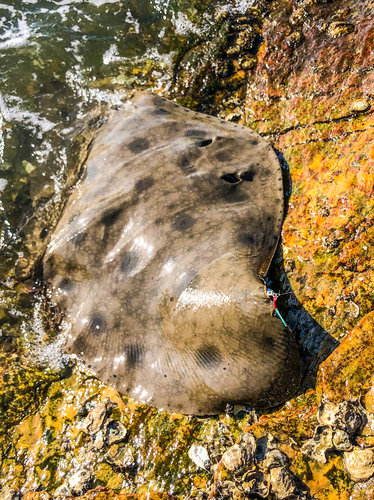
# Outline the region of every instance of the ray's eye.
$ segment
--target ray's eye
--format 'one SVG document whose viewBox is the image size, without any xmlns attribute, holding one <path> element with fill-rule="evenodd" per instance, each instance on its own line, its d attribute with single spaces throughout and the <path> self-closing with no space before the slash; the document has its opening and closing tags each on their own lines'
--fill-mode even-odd
<svg viewBox="0 0 374 500">
<path fill-rule="evenodd" d="M 59 288 L 64 292 L 70 291 L 73 287 L 73 281 L 69 278 L 63 278 L 60 283 Z"/>
<path fill-rule="evenodd" d="M 249 171 L 245 171 L 247 172 L 237 173 L 230 173 L 222 175 L 220 178 L 225 183 L 233 185 L 239 184 L 241 181 L 252 182 L 253 180 L 254 174 Z"/>
<path fill-rule="evenodd" d="M 206 147 L 210 145 L 211 143 L 212 145 L 213 139 L 208 139 L 206 140 L 202 140 L 197 142 L 196 145 L 201 148 L 202 147 Z"/>
<path fill-rule="evenodd" d="M 225 174 L 220 177 L 220 178 L 225 184 L 229 184 L 233 185 L 238 184 L 241 182 L 241 178 L 239 178 L 238 174 L 234 173 L 229 173 L 231 174 Z"/>
</svg>

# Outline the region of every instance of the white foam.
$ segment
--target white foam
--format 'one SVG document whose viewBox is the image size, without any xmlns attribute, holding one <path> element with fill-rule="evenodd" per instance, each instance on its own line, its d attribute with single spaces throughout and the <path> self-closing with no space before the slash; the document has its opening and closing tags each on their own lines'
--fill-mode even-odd
<svg viewBox="0 0 374 500">
<path fill-rule="evenodd" d="M 36 131 L 38 131 L 38 138 L 42 139 L 42 134 L 49 131 L 57 125 L 36 113 L 21 108 L 22 99 L 14 96 L 8 96 L 9 103 L 6 103 L 0 93 L 0 111 L 5 121 L 10 122 L 8 121 L 16 120 L 26 124 Z"/>
<path fill-rule="evenodd" d="M 29 36 L 30 38 L 31 31 L 27 23 L 24 19 L 19 19 L 18 22 L 17 28 L 11 28 L 5 31 L 0 37 L 0 49 L 4 49 L 18 47 L 23 46 L 28 44 Z"/>
<path fill-rule="evenodd" d="M 121 58 L 118 54 L 118 49 L 116 45 L 112 44 L 109 48 L 103 55 L 103 65 L 107 65 L 113 62 L 117 62 L 122 60 L 124 58 Z"/>
<path fill-rule="evenodd" d="M 21 327 L 30 352 L 30 357 L 36 365 L 47 366 L 55 370 L 63 369 L 70 357 L 64 352 L 63 347 L 66 342 L 66 338 L 71 328 L 71 325 L 65 322 L 61 322 L 62 332 L 55 341 L 46 344 L 44 340 L 46 335 L 44 329 L 41 309 L 42 305 L 42 299 L 35 301 L 33 319 L 30 326 L 25 321 Z"/>
<path fill-rule="evenodd" d="M 130 10 L 128 10 L 126 16 L 125 22 L 129 23 L 134 25 L 134 30 L 136 34 L 139 34 L 140 30 L 140 25 L 139 21 L 134 18 Z"/>
<path fill-rule="evenodd" d="M 174 12 L 172 17 L 172 21 L 175 27 L 176 34 L 184 35 L 189 33 L 202 34 L 203 30 L 195 25 L 192 21 L 190 21 L 186 15 L 182 12 L 178 12 L 176 18 Z"/>
<path fill-rule="evenodd" d="M 0 178 L 0 193 L 4 190 L 8 183 L 8 181 L 6 179 L 2 178 Z"/>
<path fill-rule="evenodd" d="M 228 12 L 232 13 L 245 14 L 248 8 L 249 8 L 254 5 L 256 0 L 240 0 L 235 3 L 235 5 L 231 4 L 226 4 L 222 6 L 220 6 L 217 10 L 217 12 Z"/>
</svg>

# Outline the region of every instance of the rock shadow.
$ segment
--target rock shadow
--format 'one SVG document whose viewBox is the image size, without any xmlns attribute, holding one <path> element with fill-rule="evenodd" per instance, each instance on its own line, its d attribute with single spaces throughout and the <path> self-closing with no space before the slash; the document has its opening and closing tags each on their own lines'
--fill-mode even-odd
<svg viewBox="0 0 374 500">
<path fill-rule="evenodd" d="M 280 242 L 277 249 L 268 273 L 266 280 L 268 287 L 277 293 L 281 294 L 277 301 L 277 306 L 282 316 L 294 334 L 299 346 L 302 366 L 302 380 L 299 391 L 300 394 L 304 392 L 309 388 L 314 388 L 319 365 L 324 361 L 340 343 L 324 330 L 324 329 L 304 308 L 294 293 L 290 282 L 287 275 L 288 270 L 285 267 L 282 242 Z M 285 206 L 285 212 L 284 217 L 286 217 L 288 212 L 289 202 L 292 191 L 292 180 L 288 164 L 282 153 L 274 148 L 282 169 L 284 186 Z"/>
</svg>

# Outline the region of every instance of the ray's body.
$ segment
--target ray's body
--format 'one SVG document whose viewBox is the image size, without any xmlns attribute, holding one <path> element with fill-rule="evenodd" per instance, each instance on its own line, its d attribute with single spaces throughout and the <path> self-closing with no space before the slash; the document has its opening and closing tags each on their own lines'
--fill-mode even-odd
<svg viewBox="0 0 374 500">
<path fill-rule="evenodd" d="M 69 201 L 44 259 L 44 273 L 52 294 L 52 300 L 68 314 L 73 327 L 66 343 L 67 351 L 81 356 L 101 380 L 114 386 L 121 392 L 152 405 L 174 411 L 204 415 L 218 413 L 229 402 L 247 402 L 258 407 L 270 407 L 283 401 L 294 393 L 300 381 L 300 361 L 295 339 L 272 313 L 273 308 L 258 277 L 266 274 L 280 235 L 283 215 L 283 190 L 280 166 L 270 145 L 249 129 L 190 111 L 160 97 L 140 94 L 127 109 L 115 112 L 100 130 L 88 158 L 85 179 L 79 183 Z"/>
</svg>

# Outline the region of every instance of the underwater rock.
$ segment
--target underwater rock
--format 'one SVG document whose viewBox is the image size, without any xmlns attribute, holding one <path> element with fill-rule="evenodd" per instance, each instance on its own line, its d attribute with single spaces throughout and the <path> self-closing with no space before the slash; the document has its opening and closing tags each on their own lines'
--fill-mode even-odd
<svg viewBox="0 0 374 500">
<path fill-rule="evenodd" d="M 374 311 L 363 317 L 350 333 L 335 350 L 320 366 L 317 379 L 317 392 L 331 403 L 338 403 L 344 399 L 357 398 L 366 393 L 372 385 L 372 378 L 374 371 L 374 345 L 373 341 L 374 327 Z"/>
<path fill-rule="evenodd" d="M 333 434 L 332 429 L 328 426 L 323 426 L 319 425 L 321 426 L 317 426 L 314 432 L 313 438 L 309 440 L 302 446 L 301 451 L 302 453 L 323 464 L 325 464 L 327 461 L 326 453 L 334 449 L 333 440 L 332 442 Z"/>
<path fill-rule="evenodd" d="M 289 19 L 289 23 L 293 26 L 303 24 L 307 17 L 307 13 L 305 9 L 301 7 L 295 10 L 294 10 L 292 14 Z"/>
<path fill-rule="evenodd" d="M 211 469 L 210 468 L 210 460 L 207 449 L 202 445 L 197 443 L 193 443 L 188 452 L 189 457 L 197 466 L 207 470 Z"/>
<path fill-rule="evenodd" d="M 109 446 L 113 444 L 117 443 L 125 439 L 127 432 L 126 426 L 119 421 L 114 420 L 110 420 L 106 426 L 106 432 L 105 443 Z"/>
<path fill-rule="evenodd" d="M 288 458 L 286 454 L 277 449 L 275 449 L 270 451 L 266 454 L 265 459 L 262 463 L 262 465 L 263 469 L 267 472 L 269 472 L 272 468 L 287 467 L 289 466 L 289 462 Z"/>
<path fill-rule="evenodd" d="M 255 67 L 257 63 L 257 61 L 256 57 L 252 56 L 247 56 L 240 59 L 240 67 L 245 70 L 247 70 L 251 69 Z"/>
<path fill-rule="evenodd" d="M 352 400 L 346 401 L 336 404 L 324 399 L 319 406 L 317 417 L 320 425 L 316 427 L 313 437 L 305 443 L 301 449 L 302 453 L 323 464 L 327 462 L 326 452 L 334 450 L 345 452 L 349 452 L 353 447 L 351 439 L 352 436 L 362 431 L 367 421 L 366 412 L 358 400 Z"/>
<path fill-rule="evenodd" d="M 243 477 L 241 485 L 241 489 L 247 494 L 256 495 L 260 496 L 262 498 L 267 498 L 269 494 L 270 488 L 269 478 L 260 470 L 256 469 L 257 470 L 247 472 Z"/>
<path fill-rule="evenodd" d="M 354 481 L 364 481 L 370 478 L 374 473 L 374 450 L 370 449 L 364 449 L 356 448 L 352 451 L 344 454 L 344 465 L 345 469 Z"/>
<path fill-rule="evenodd" d="M 256 441 L 252 434 L 248 433 L 244 433 L 240 438 L 239 442 L 228 449 L 222 456 L 221 461 L 227 470 L 232 471 L 239 471 L 246 468 L 254 466 L 254 462 L 256 447 Z"/>
<path fill-rule="evenodd" d="M 129 396 L 157 407 L 180 412 L 204 415 L 218 413 L 229 402 L 247 402 L 255 407 L 269 407 L 284 401 L 294 393 L 300 382 L 300 361 L 296 343 L 292 335 L 272 313 L 273 308 L 258 277 L 266 274 L 279 238 L 283 217 L 283 190 L 281 169 L 270 145 L 249 129 L 208 116 L 191 112 L 163 98 L 139 93 L 126 110 L 115 111 L 98 133 L 86 163 L 86 173 L 69 200 L 44 259 L 44 280 L 48 283 L 52 303 L 66 313 L 73 326 L 67 337 L 66 351 L 80 355 L 97 377 Z M 92 434 L 100 427 L 90 424 L 88 432 Z"/>
<path fill-rule="evenodd" d="M 22 495 L 20 491 L 12 488 L 8 488 L 6 487 L 2 489 L 0 495 L 1 500 L 20 500 Z"/>
<path fill-rule="evenodd" d="M 116 405 L 107 398 L 101 403 L 94 407 L 88 414 L 84 420 L 81 427 L 84 432 L 92 436 L 96 434 L 103 426 L 110 412 Z"/>
<path fill-rule="evenodd" d="M 358 401 L 344 401 L 338 404 L 334 404 L 326 400 L 321 403 L 318 412 L 318 420 L 323 425 L 328 425 L 335 429 L 340 429 L 351 435 L 355 434 L 365 425 L 366 419 L 365 410 Z"/>
<path fill-rule="evenodd" d="M 335 449 L 339 451 L 350 451 L 353 447 L 352 443 L 351 443 L 349 435 L 345 432 L 341 430 L 337 430 L 333 432 L 332 441 L 334 448 Z"/>
<path fill-rule="evenodd" d="M 91 473 L 86 469 L 81 469 L 72 475 L 68 480 L 67 485 L 71 492 L 75 495 L 81 495 L 88 490 L 91 483 Z"/>
<path fill-rule="evenodd" d="M 130 445 L 127 445 L 123 447 L 119 447 L 118 445 L 113 445 L 108 451 L 105 456 L 106 460 L 111 464 L 121 469 L 126 469 L 135 467 L 135 460 L 133 452 Z"/>
<path fill-rule="evenodd" d="M 73 496 L 71 491 L 68 485 L 64 483 L 65 484 L 60 485 L 55 491 L 53 495 L 56 497 L 69 497 Z"/>
<path fill-rule="evenodd" d="M 367 100 L 363 99 L 359 99 L 361 100 L 356 100 L 353 102 L 352 103 L 350 107 L 351 110 L 357 112 L 363 112 L 367 111 L 370 107 L 370 103 Z"/>
<path fill-rule="evenodd" d="M 355 26 L 353 24 L 341 21 L 338 21 L 330 23 L 327 29 L 327 33 L 332 37 L 336 38 L 347 35 L 351 33 L 355 30 Z"/>
<path fill-rule="evenodd" d="M 298 31 L 296 31 L 287 36 L 285 40 L 285 41 L 288 46 L 292 48 L 294 48 L 298 46 L 304 41 L 304 37 L 302 33 Z"/>
<path fill-rule="evenodd" d="M 283 467 L 277 467 L 271 469 L 269 474 L 270 476 L 270 482 L 271 488 L 275 495 L 277 499 L 282 500 L 289 498 L 298 494 L 298 490 L 295 482 L 295 478 L 290 471 Z"/>
</svg>

